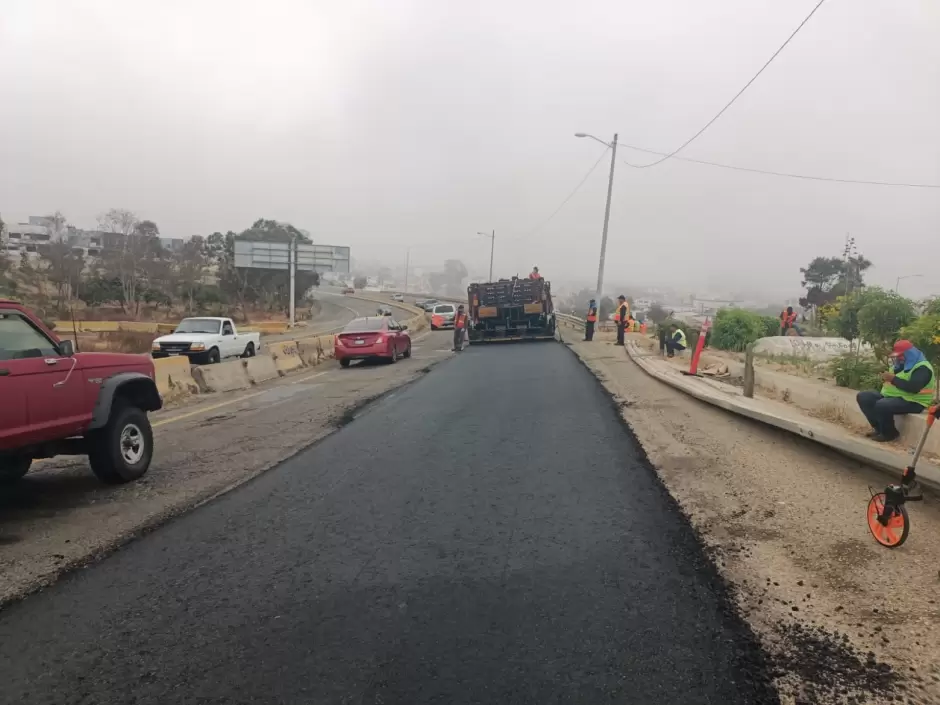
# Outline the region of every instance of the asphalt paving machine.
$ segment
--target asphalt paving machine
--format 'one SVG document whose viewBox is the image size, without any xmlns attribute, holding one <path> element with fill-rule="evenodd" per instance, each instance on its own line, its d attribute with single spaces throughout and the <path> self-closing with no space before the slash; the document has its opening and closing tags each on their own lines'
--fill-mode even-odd
<svg viewBox="0 0 940 705">
<path fill-rule="evenodd" d="M 493 282 L 471 284 L 468 288 L 469 316 L 470 324 L 468 333 L 470 343 L 499 342 L 554 339 L 556 325 L 549 281 L 540 278 L 534 279 L 514 277 Z"/>
</svg>

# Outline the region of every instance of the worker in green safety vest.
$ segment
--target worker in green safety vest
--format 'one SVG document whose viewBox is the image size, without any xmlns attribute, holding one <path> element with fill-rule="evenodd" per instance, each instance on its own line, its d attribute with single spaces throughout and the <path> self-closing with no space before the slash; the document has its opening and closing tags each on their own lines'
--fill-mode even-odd
<svg viewBox="0 0 940 705">
<path fill-rule="evenodd" d="M 687 339 L 684 331 L 674 324 L 670 325 L 670 333 L 665 342 L 668 357 L 672 358 L 678 350 L 679 353 L 687 348 Z"/>
<path fill-rule="evenodd" d="M 930 405 L 935 396 L 935 371 L 922 352 L 908 340 L 899 340 L 894 344 L 891 359 L 891 370 L 882 375 L 883 385 L 880 392 L 864 391 L 858 393 L 857 402 L 873 429 L 867 436 L 879 442 L 893 441 L 900 435 L 895 425 L 894 416 L 900 414 L 919 414 Z"/>
</svg>

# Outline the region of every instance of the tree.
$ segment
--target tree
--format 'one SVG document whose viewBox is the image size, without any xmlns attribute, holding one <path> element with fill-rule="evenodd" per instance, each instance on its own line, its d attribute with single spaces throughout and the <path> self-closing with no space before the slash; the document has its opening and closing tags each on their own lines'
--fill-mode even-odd
<svg viewBox="0 0 940 705">
<path fill-rule="evenodd" d="M 469 273 L 462 261 L 453 259 L 445 260 L 444 267 L 444 271 L 429 274 L 429 278 L 432 289 L 437 293 L 443 292 L 444 295 L 459 298 L 466 295 L 466 290 L 463 283 Z"/>
<path fill-rule="evenodd" d="M 355 276 L 353 282 L 353 288 L 358 289 L 363 289 L 367 286 L 368 282 L 366 277 L 362 276 Z"/>
<path fill-rule="evenodd" d="M 606 321 L 609 317 L 611 313 L 615 310 L 616 306 L 615 302 L 608 296 L 603 296 L 598 306 L 599 320 L 602 321 Z"/>
<path fill-rule="evenodd" d="M 186 242 L 180 252 L 175 255 L 176 281 L 176 291 L 187 303 L 189 315 L 193 315 L 196 296 L 196 292 L 202 284 L 205 273 L 209 265 L 210 250 L 202 236 L 196 235 Z"/>
<path fill-rule="evenodd" d="M 121 209 L 111 209 L 99 217 L 99 229 L 114 236 L 105 242 L 103 259 L 106 269 L 120 280 L 123 291 L 121 302 L 122 310 L 125 310 L 125 304 L 135 302 L 138 279 L 138 266 L 137 261 L 141 254 L 138 248 L 138 239 L 133 236 L 140 222 L 132 211 Z"/>
<path fill-rule="evenodd" d="M 806 268 L 801 268 L 802 280 L 801 285 L 807 289 L 807 294 L 798 301 L 803 308 L 816 308 L 833 302 L 848 291 L 859 289 L 864 285 L 863 273 L 873 264 L 861 255 L 844 257 L 815 257 Z"/>
<path fill-rule="evenodd" d="M 119 278 L 104 278 L 95 276 L 82 283 L 79 293 L 79 298 L 89 306 L 95 307 L 105 304 L 123 304 L 124 289 Z"/>
<path fill-rule="evenodd" d="M 915 320 L 916 316 L 913 302 L 897 293 L 876 289 L 871 289 L 860 294 L 864 301 L 857 314 L 859 335 L 862 340 L 871 345 L 878 359 L 886 362 L 894 343 L 899 337 L 901 330 Z"/>
<path fill-rule="evenodd" d="M 671 313 L 667 311 L 660 303 L 654 301 L 651 305 L 647 313 L 647 316 L 651 322 L 657 325 L 661 323 L 670 317 Z"/>
<path fill-rule="evenodd" d="M 85 266 L 84 255 L 81 250 L 74 250 L 68 242 L 63 240 L 55 240 L 41 250 L 39 262 L 40 266 L 39 273 L 55 286 L 56 292 L 56 304 L 58 311 L 62 312 L 64 303 L 71 300 L 80 283 Z"/>
</svg>

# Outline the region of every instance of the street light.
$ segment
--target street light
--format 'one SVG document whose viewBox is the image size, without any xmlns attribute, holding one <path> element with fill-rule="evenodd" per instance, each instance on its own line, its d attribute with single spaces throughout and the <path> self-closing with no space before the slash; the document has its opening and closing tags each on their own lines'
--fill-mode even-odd
<svg viewBox="0 0 940 705">
<path fill-rule="evenodd" d="M 616 154 L 618 135 L 615 133 L 610 144 L 592 135 L 585 133 L 575 133 L 575 137 L 582 138 L 586 137 L 594 140 L 608 147 L 612 150 L 611 162 L 607 196 L 599 261 L 596 294 L 596 300 L 600 301 L 602 296 L 602 292 L 609 221 Z"/>
<path fill-rule="evenodd" d="M 493 257 L 495 246 L 495 228 L 492 233 L 478 232 L 477 235 L 482 235 L 491 239 L 491 252 L 489 274 L 489 281 L 492 282 L 493 280 Z"/>
<path fill-rule="evenodd" d="M 897 277 L 895 291 L 898 294 L 900 281 L 905 279 L 912 278 L 923 277 L 923 274 L 912 274 L 910 275 L 906 275 Z"/>
</svg>

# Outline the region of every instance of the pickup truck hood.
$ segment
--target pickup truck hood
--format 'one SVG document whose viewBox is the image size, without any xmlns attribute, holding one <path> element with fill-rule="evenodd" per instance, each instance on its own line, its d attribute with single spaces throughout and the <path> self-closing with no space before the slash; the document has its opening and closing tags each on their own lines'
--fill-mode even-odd
<svg viewBox="0 0 940 705">
<path fill-rule="evenodd" d="M 112 353 L 106 352 L 95 352 L 81 353 L 74 354 L 84 370 L 105 369 L 111 373 L 126 371 L 138 371 L 153 376 L 153 362 L 149 355 L 143 354 Z"/>
<path fill-rule="evenodd" d="M 178 343 L 201 342 L 211 339 L 215 339 L 219 338 L 219 334 L 196 333 L 174 333 L 156 338 L 154 342 L 161 343 Z"/>
</svg>

